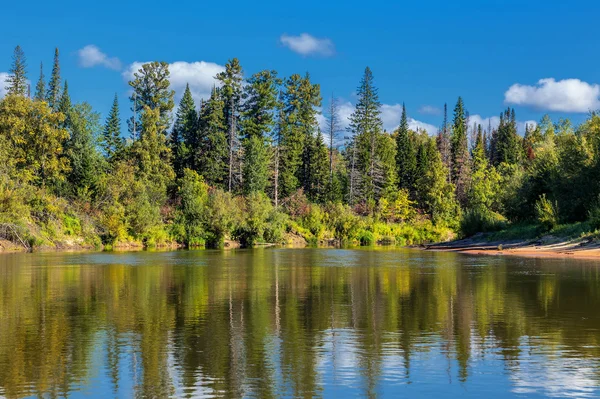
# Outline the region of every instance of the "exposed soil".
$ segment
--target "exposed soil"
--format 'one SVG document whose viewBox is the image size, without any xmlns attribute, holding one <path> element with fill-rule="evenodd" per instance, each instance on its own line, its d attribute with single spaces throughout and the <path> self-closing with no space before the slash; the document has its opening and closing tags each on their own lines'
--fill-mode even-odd
<svg viewBox="0 0 600 399">
<path fill-rule="evenodd" d="M 426 246 L 426 250 L 454 252 L 461 253 L 479 255 L 506 255 L 532 257 L 559 258 L 600 259 L 600 242 L 590 239 L 574 239 L 566 240 L 558 237 L 550 236 L 545 236 L 539 239 L 531 240 L 487 241 L 485 235 L 480 234 L 470 238 L 444 243 L 435 244 Z"/>
</svg>

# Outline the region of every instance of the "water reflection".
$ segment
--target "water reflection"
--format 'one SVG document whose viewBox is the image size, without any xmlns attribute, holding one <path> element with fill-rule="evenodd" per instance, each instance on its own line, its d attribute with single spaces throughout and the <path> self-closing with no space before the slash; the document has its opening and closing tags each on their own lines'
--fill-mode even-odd
<svg viewBox="0 0 600 399">
<path fill-rule="evenodd" d="M 25 254 L 0 256 L 0 394 L 6 398 L 83 396 L 108 397 L 299 397 L 472 396 L 503 397 L 521 393 L 530 396 L 596 396 L 600 394 L 600 270 L 593 262 L 475 257 L 414 251 L 368 250 L 277 250 L 108 254 Z"/>
</svg>

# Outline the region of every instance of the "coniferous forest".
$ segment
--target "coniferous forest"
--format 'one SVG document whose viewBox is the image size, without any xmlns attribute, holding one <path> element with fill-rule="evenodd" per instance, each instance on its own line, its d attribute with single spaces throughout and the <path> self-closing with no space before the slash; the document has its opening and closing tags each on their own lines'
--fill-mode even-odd
<svg viewBox="0 0 600 399">
<path fill-rule="evenodd" d="M 5 84 L 7 93 L 0 103 L 0 236 L 26 248 L 88 246 L 104 247 L 178 245 L 217 248 L 232 240 L 246 247 L 264 243 L 288 243 L 300 240 L 311 243 L 390 244 L 404 245 L 447 240 L 480 232 L 507 231 L 517 234 L 540 234 L 559 230 L 594 231 L 600 227 L 600 115 L 594 112 L 578 127 L 566 119 L 554 121 L 545 116 L 536 126 L 526 126 L 524 134 L 519 134 L 514 109 L 501 110 L 499 127 L 471 124 L 467 106 L 459 96 L 453 107 L 444 107 L 444 121 L 437 132 L 411 131 L 404 108 L 399 126 L 392 132 L 384 131 L 375 74 L 367 67 L 362 77 L 357 76 L 356 105 L 347 128 L 342 128 L 337 98 L 323 98 L 319 85 L 306 73 L 285 77 L 270 69 L 247 76 L 236 57 L 216 77 L 211 97 L 197 104 L 188 87 L 177 105 L 170 84 L 167 62 L 144 63 L 130 82 L 130 104 L 119 104 L 117 94 L 105 119 L 87 103 L 72 101 L 66 76 L 61 75 L 58 48 L 47 79 L 43 65 L 33 77 L 23 50 L 17 45 Z M 318 124 L 320 112 L 327 122 Z"/>
</svg>

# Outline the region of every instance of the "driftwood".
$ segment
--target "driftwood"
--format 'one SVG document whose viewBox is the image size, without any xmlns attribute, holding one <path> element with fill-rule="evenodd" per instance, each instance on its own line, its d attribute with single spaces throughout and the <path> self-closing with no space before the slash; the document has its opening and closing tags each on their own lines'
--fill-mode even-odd
<svg viewBox="0 0 600 399">
<path fill-rule="evenodd" d="M 17 225 L 10 223 L 0 223 L 0 237 L 12 242 L 15 242 L 21 245 L 28 250 L 32 249 L 30 246 L 22 237 L 23 233 L 19 234 L 19 230 L 23 230 L 23 228 Z"/>
</svg>

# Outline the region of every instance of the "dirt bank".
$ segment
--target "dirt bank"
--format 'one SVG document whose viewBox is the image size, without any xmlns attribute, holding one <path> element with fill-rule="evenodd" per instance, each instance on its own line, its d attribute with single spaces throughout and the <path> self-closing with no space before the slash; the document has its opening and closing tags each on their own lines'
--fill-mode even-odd
<svg viewBox="0 0 600 399">
<path fill-rule="evenodd" d="M 470 238 L 446 243 L 435 244 L 426 246 L 426 250 L 453 252 L 477 255 L 493 255 L 498 256 L 502 255 L 531 257 L 558 258 L 600 259 L 600 242 L 587 238 L 567 239 L 551 236 L 546 236 L 539 239 L 531 240 L 487 241 L 485 235 L 481 234 Z"/>
</svg>

